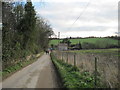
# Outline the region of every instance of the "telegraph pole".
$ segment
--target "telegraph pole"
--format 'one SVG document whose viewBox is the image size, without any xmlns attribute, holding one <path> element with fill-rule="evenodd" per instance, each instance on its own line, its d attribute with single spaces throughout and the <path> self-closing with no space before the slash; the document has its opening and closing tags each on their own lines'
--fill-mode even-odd
<svg viewBox="0 0 120 90">
<path fill-rule="evenodd" d="M 58 32 L 58 45 L 60 43 L 59 38 L 60 40 L 60 32 Z"/>
</svg>

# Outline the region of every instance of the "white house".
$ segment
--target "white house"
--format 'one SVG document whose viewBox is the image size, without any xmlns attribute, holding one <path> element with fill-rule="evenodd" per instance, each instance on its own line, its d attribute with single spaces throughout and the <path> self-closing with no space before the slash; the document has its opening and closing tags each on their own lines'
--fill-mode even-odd
<svg viewBox="0 0 120 90">
<path fill-rule="evenodd" d="M 58 50 L 63 51 L 68 50 L 68 45 L 64 43 L 60 43 L 59 45 L 58 43 Z"/>
</svg>

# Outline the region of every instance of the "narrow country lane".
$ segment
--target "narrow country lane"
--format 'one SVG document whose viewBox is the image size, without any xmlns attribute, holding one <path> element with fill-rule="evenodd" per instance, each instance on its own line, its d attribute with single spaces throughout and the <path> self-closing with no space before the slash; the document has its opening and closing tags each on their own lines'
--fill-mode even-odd
<svg viewBox="0 0 120 90">
<path fill-rule="evenodd" d="M 51 60 L 50 61 L 50 56 L 45 54 L 44 55 L 40 57 L 37 61 L 30 65 L 17 72 L 8 78 L 6 79 L 2 82 L 2 88 L 59 88 L 59 86 L 56 73 L 54 69 L 54 67 Z"/>
</svg>

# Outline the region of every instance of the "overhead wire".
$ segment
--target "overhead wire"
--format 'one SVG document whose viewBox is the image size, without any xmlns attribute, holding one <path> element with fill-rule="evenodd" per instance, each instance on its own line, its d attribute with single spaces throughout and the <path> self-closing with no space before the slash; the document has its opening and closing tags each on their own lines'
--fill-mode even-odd
<svg viewBox="0 0 120 90">
<path fill-rule="evenodd" d="M 83 10 L 75 20 L 70 26 L 72 26 L 68 29 L 70 30 L 72 27 L 78 20 L 83 14 L 87 8 L 90 4 L 91 0 L 89 0 L 89 1 Z"/>
</svg>

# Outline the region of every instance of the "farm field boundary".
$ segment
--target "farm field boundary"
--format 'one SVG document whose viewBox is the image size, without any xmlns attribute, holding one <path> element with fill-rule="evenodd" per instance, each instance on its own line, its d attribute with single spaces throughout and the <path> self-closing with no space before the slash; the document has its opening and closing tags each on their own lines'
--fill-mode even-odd
<svg viewBox="0 0 120 90">
<path fill-rule="evenodd" d="M 101 50 L 97 49 L 99 50 L 89 50 L 83 51 L 85 50 L 81 51 L 65 51 L 67 52 L 63 51 L 64 52 L 56 51 L 55 50 L 54 55 L 59 59 L 66 63 L 73 65 L 77 67 L 82 71 L 87 71 L 91 73 L 91 74 L 95 74 L 95 70 L 96 72 L 96 76 L 100 76 L 101 80 L 101 84 L 102 83 L 106 86 L 104 87 L 112 88 L 119 87 L 119 83 L 120 83 L 118 79 L 118 70 L 119 72 L 118 63 L 118 49 L 110 49 L 106 50 L 108 49 L 103 50 L 99 49 Z"/>
</svg>

